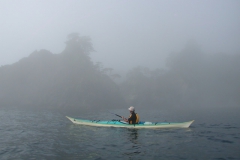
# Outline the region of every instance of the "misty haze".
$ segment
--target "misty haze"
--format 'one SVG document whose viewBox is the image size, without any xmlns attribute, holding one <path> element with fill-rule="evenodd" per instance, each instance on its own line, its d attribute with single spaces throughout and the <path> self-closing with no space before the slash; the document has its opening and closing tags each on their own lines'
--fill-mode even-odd
<svg viewBox="0 0 240 160">
<path fill-rule="evenodd" d="M 115 1 L 106 0 L 100 1 L 29 1 L 0 1 L 1 36 L 0 41 L 0 88 L 1 146 L 0 159 L 114 159 L 217 159 L 239 159 L 240 129 L 239 123 L 240 105 L 240 2 L 235 0 L 227 1 Z M 163 121 L 162 125 L 195 120 L 189 128 L 179 129 L 145 129 L 85 126 L 71 123 L 65 116 L 74 117 L 73 122 L 79 119 L 89 120 L 90 123 L 116 123 L 120 122 L 131 113 L 130 105 L 135 107 L 136 113 L 141 117 L 137 125 L 151 123 L 155 125 Z"/>
</svg>

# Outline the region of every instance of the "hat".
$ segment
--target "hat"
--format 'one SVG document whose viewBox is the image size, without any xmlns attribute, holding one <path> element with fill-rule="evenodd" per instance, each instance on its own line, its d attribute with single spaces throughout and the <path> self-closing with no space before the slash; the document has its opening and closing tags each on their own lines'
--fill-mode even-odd
<svg viewBox="0 0 240 160">
<path fill-rule="evenodd" d="M 130 108 L 127 109 L 130 111 L 135 111 L 135 109 L 132 105 Z"/>
</svg>

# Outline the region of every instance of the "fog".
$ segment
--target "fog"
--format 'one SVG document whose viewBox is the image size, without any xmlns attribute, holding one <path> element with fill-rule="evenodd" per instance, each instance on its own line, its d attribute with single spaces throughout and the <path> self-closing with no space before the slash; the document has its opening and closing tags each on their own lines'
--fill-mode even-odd
<svg viewBox="0 0 240 160">
<path fill-rule="evenodd" d="M 110 67 L 116 70 L 127 70 L 136 66 L 146 66 L 150 68 L 160 68 L 165 67 L 165 62 L 169 53 L 181 51 L 190 39 L 196 40 L 203 50 L 209 53 L 217 53 L 221 52 L 229 54 L 240 52 L 240 9 L 240 2 L 236 0 L 228 1 L 221 1 L 217 0 L 209 1 L 162 1 L 155 0 L 151 1 L 136 0 L 130 1 L 114 1 L 110 0 L 94 1 L 75 0 L 63 1 L 54 0 L 50 1 L 44 0 L 35 1 L 27 0 L 24 1 L 0 0 L 0 19 L 1 25 L 0 36 L 0 66 L 13 63 L 27 56 L 35 50 L 46 49 L 54 53 L 60 53 L 64 48 L 64 41 L 67 35 L 73 32 L 78 32 L 84 36 L 91 36 L 93 45 L 96 52 L 91 53 L 91 57 L 94 62 L 102 62 L 105 67 Z"/>
<path fill-rule="evenodd" d="M 132 105 L 141 108 L 208 108 L 240 108 L 240 88 L 239 84 L 240 78 L 240 1 L 149 1 L 76 1 L 25 1 L 0 1 L 0 20 L 1 24 L 0 37 L 0 91 L 0 106 L 31 106 L 67 109 L 91 108 L 121 108 Z"/>
</svg>

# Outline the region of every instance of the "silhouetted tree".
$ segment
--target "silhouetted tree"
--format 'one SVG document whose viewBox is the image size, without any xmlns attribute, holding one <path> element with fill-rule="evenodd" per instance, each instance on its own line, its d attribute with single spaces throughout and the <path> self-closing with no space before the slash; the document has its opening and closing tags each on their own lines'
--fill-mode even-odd
<svg viewBox="0 0 240 160">
<path fill-rule="evenodd" d="M 92 48 L 91 38 L 87 36 L 79 36 L 79 34 L 77 33 L 73 33 L 66 36 L 68 37 L 68 41 L 66 41 L 67 47 L 66 45 L 66 50 L 75 50 L 83 54 L 88 55 L 90 54 L 90 52 L 94 51 L 93 46 Z"/>
<path fill-rule="evenodd" d="M 104 74 L 94 65 L 89 56 L 90 52 L 94 51 L 89 37 L 81 37 L 76 33 L 68 35 L 68 40 L 66 43 L 66 47 L 62 53 L 58 54 L 53 54 L 47 50 L 35 51 L 27 57 L 20 60 L 20 61 L 8 66 L 0 68 L 0 105 L 9 106 L 30 106 L 47 107 L 71 109 L 85 108 L 116 107 L 124 104 L 124 101 L 121 97 L 118 86 L 114 83 L 108 75 Z"/>
</svg>

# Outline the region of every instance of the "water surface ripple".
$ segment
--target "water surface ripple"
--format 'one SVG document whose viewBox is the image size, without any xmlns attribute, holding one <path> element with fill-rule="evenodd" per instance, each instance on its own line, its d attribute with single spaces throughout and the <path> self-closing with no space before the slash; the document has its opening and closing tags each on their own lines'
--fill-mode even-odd
<svg viewBox="0 0 240 160">
<path fill-rule="evenodd" d="M 138 129 L 116 128 L 93 127 L 83 126 L 73 124 L 60 113 L 51 111 L 33 111 L 21 109 L 14 109 L 0 108 L 0 159 L 65 159 L 91 159 L 95 160 L 116 159 L 170 159 L 174 160 L 187 159 L 240 159 L 239 147 L 240 145 L 240 127 L 235 123 L 230 122 L 222 123 L 201 123 L 195 122 L 189 129 Z M 97 118 L 101 119 L 112 118 L 112 114 L 108 116 L 104 113 Z M 84 117 L 91 119 L 93 115 L 88 115 Z"/>
</svg>

